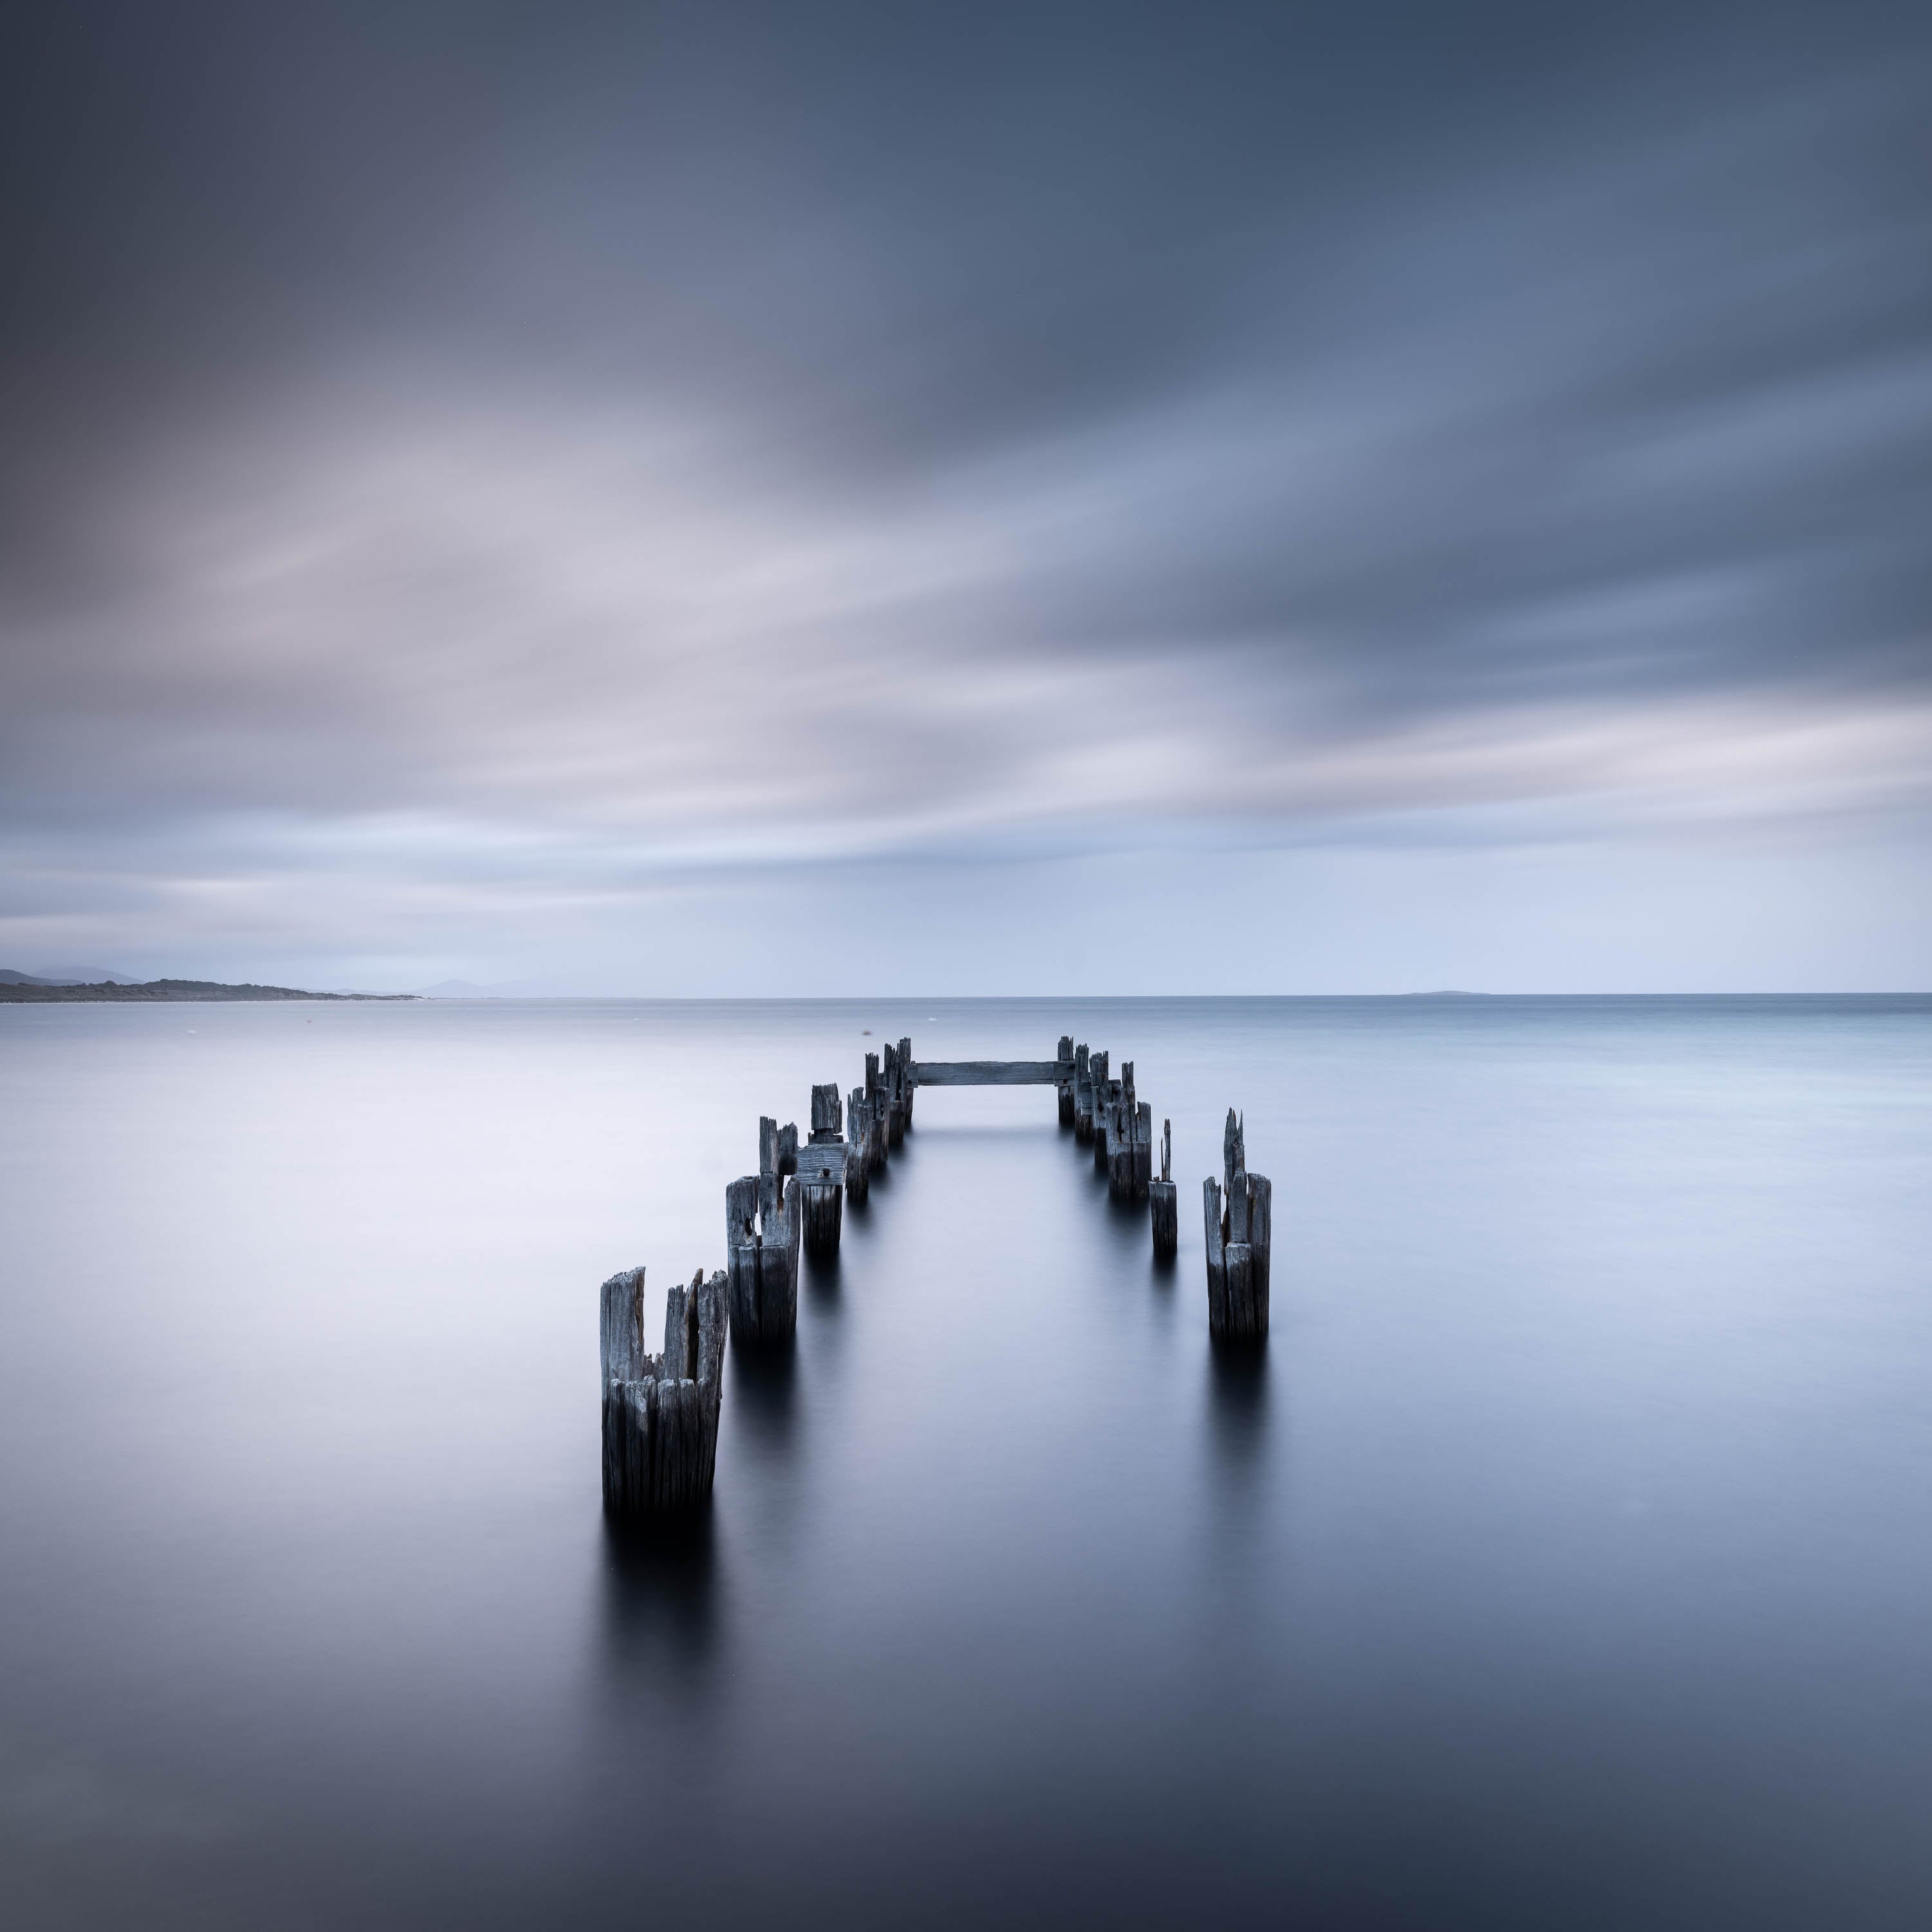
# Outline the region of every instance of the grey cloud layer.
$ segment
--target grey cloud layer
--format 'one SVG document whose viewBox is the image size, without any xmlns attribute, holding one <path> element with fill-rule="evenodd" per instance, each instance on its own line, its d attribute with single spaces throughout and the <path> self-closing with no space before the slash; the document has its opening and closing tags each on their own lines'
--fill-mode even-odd
<svg viewBox="0 0 1932 1932">
<path fill-rule="evenodd" d="M 704 10 L 289 16 L 236 10 L 16 16 L 4 230 L 25 293 L 1 323 L 0 807 L 42 860 L 6 914 L 206 866 L 300 878 L 320 853 L 426 883 L 536 868 L 621 896 L 660 872 L 811 856 L 1109 847 L 1129 821 L 1202 843 L 1598 838 L 1664 825 L 1898 818 L 1932 790 L 1932 31 L 1910 12 L 1636 11 L 1588 24 L 1543 9 L 1020 14 L 1004 19 Z"/>
</svg>

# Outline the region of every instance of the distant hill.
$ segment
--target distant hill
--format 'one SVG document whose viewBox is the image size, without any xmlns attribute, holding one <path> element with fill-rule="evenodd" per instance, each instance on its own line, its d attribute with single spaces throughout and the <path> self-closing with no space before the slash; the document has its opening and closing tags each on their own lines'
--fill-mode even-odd
<svg viewBox="0 0 1932 1932">
<path fill-rule="evenodd" d="M 54 964 L 42 966 L 32 974 L 0 974 L 0 979 L 38 981 L 48 984 L 98 984 L 106 982 L 128 985 L 141 983 L 135 976 L 116 970 L 87 965 Z"/>
<path fill-rule="evenodd" d="M 322 993 L 283 987 L 164 979 L 139 984 L 106 981 L 89 984 L 54 984 L 7 969 L 0 969 L 0 1003 L 106 1002 L 129 1003 L 238 1001 L 409 1000 L 415 995 Z"/>
</svg>

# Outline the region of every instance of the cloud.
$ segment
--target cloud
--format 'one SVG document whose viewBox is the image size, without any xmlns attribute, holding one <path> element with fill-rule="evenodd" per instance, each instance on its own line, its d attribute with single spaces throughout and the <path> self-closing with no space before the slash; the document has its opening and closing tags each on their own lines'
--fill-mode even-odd
<svg viewBox="0 0 1932 1932">
<path fill-rule="evenodd" d="M 516 925 L 537 902 L 580 914 L 778 866 L 1007 862 L 1118 851 L 1533 847 L 1758 826 L 1888 839 L 1925 806 L 1932 744 L 1926 530 L 1932 508 L 1932 215 L 1917 190 L 1932 56 L 1923 21 L 1874 10 L 1830 43 L 1721 8 L 1555 32 L 1536 14 L 1312 16 L 1298 38 L 1270 10 L 1207 16 L 1177 43 L 1140 20 L 992 21 L 986 32 L 669 10 L 651 20 L 201 20 L 160 41 L 136 14 L 84 40 L 55 23 L 17 63 L 9 228 L 31 296 L 0 331 L 0 801 L 13 859 L 7 914 L 124 951 L 144 929 L 320 948 L 316 880 L 351 948 Z"/>
</svg>

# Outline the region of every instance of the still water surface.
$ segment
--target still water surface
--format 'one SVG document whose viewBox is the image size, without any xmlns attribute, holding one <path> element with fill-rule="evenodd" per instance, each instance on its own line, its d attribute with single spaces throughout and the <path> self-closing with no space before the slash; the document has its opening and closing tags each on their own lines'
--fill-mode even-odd
<svg viewBox="0 0 1932 1932">
<path fill-rule="evenodd" d="M 0 1917 L 34 1927 L 1232 1922 L 1556 1928 L 1932 1924 L 1932 1000 L 1493 1000 L 0 1007 Z M 711 1525 L 684 1547 L 615 1546 L 599 1510 L 596 1286 L 618 1266 L 647 1263 L 655 1328 L 668 1284 L 722 1263 L 723 1184 L 755 1165 L 758 1114 L 804 1118 L 813 1081 L 856 1082 L 863 1050 L 906 1033 L 926 1058 L 1048 1056 L 1062 1030 L 1109 1048 L 1174 1128 L 1183 1250 L 1166 1273 L 1039 1090 L 924 1091 L 915 1129 L 828 1269 L 805 1264 L 794 1354 L 728 1365 Z M 1230 1102 L 1276 1192 L 1274 1340 L 1258 1366 L 1217 1361 L 1208 1345 L 1198 1202 Z"/>
</svg>

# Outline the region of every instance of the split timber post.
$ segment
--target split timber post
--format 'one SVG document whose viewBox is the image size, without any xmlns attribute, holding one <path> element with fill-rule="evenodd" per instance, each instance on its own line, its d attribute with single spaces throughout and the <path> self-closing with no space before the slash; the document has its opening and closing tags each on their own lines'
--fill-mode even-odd
<svg viewBox="0 0 1932 1932">
<path fill-rule="evenodd" d="M 872 1128 L 868 1141 L 868 1172 L 876 1173 L 884 1170 L 887 1161 L 886 1094 L 881 1082 L 879 1055 L 873 1052 L 865 1054 L 865 1095 L 871 1114 Z"/>
<path fill-rule="evenodd" d="M 1171 1120 L 1164 1120 L 1161 1147 L 1160 1176 L 1148 1184 L 1154 1252 L 1157 1259 L 1172 1261 L 1178 1249 L 1178 1190 L 1171 1175 Z"/>
<path fill-rule="evenodd" d="M 873 1112 L 864 1088 L 854 1088 L 848 1100 L 846 1156 L 844 1172 L 845 1194 L 857 1205 L 864 1205 L 868 1199 L 871 1173 Z"/>
<path fill-rule="evenodd" d="M 1090 1058 L 1088 1046 L 1083 1042 L 1076 1048 L 1074 1084 L 1074 1125 L 1076 1142 L 1084 1144 L 1090 1139 L 1093 1131 L 1093 1096 Z"/>
<path fill-rule="evenodd" d="M 1090 1083 L 1092 1095 L 1090 1108 L 1090 1138 L 1096 1142 L 1101 1142 L 1105 1106 L 1109 1092 L 1109 1054 L 1104 1049 L 1090 1053 Z"/>
<path fill-rule="evenodd" d="M 603 1493 L 607 1513 L 626 1518 L 689 1511 L 709 1498 L 713 1484 L 728 1292 L 726 1274 L 716 1271 L 707 1281 L 700 1268 L 688 1286 L 674 1286 L 667 1298 L 664 1352 L 646 1354 L 644 1344 L 644 1269 L 641 1267 L 615 1275 L 603 1283 L 600 1297 Z"/>
<path fill-rule="evenodd" d="M 1119 1099 L 1110 1102 L 1105 1129 L 1105 1156 L 1112 1197 L 1138 1204 L 1148 1199 L 1151 1172 L 1151 1103 L 1136 1101 L 1132 1061 L 1124 1064 Z"/>
<path fill-rule="evenodd" d="M 810 1141 L 803 1151 L 803 1165 L 795 1151 L 793 1162 L 803 1196 L 803 1238 L 806 1250 L 818 1258 L 836 1255 L 840 1245 L 843 1202 L 849 1154 L 843 1136 L 842 1105 L 836 1083 L 814 1086 L 812 1092 Z"/>
<path fill-rule="evenodd" d="M 916 1084 L 910 1038 L 902 1038 L 896 1045 L 888 1042 L 884 1049 L 884 1084 L 886 1106 L 886 1138 L 889 1148 L 897 1149 L 912 1121 L 914 1091 Z"/>
<path fill-rule="evenodd" d="M 1108 1174 L 1110 1142 L 1117 1125 L 1114 1118 L 1124 1095 L 1122 1080 L 1108 1077 L 1107 1055 L 1104 1053 L 1096 1055 L 1094 1164 L 1096 1174 Z"/>
<path fill-rule="evenodd" d="M 1203 1184 L 1210 1335 L 1216 1340 L 1252 1345 L 1264 1342 L 1268 1333 L 1271 1246 L 1271 1184 L 1267 1178 L 1246 1171 L 1244 1125 L 1231 1108 L 1224 1132 L 1225 1210 L 1221 1186 L 1210 1176 Z"/>
<path fill-rule="evenodd" d="M 1058 1124 L 1064 1128 L 1074 1126 L 1076 1120 L 1075 1080 L 1076 1050 L 1072 1036 L 1062 1036 L 1058 1044 L 1057 1063 L 1061 1071 L 1057 1082 Z"/>
<path fill-rule="evenodd" d="M 776 1122 L 767 1118 L 760 1119 L 760 1172 L 757 1176 L 743 1177 L 728 1186 L 726 1207 L 730 1332 L 734 1343 L 753 1346 L 789 1341 L 795 1333 L 802 1190 L 796 1178 L 788 1183 L 777 1171 L 778 1136 Z"/>
</svg>

